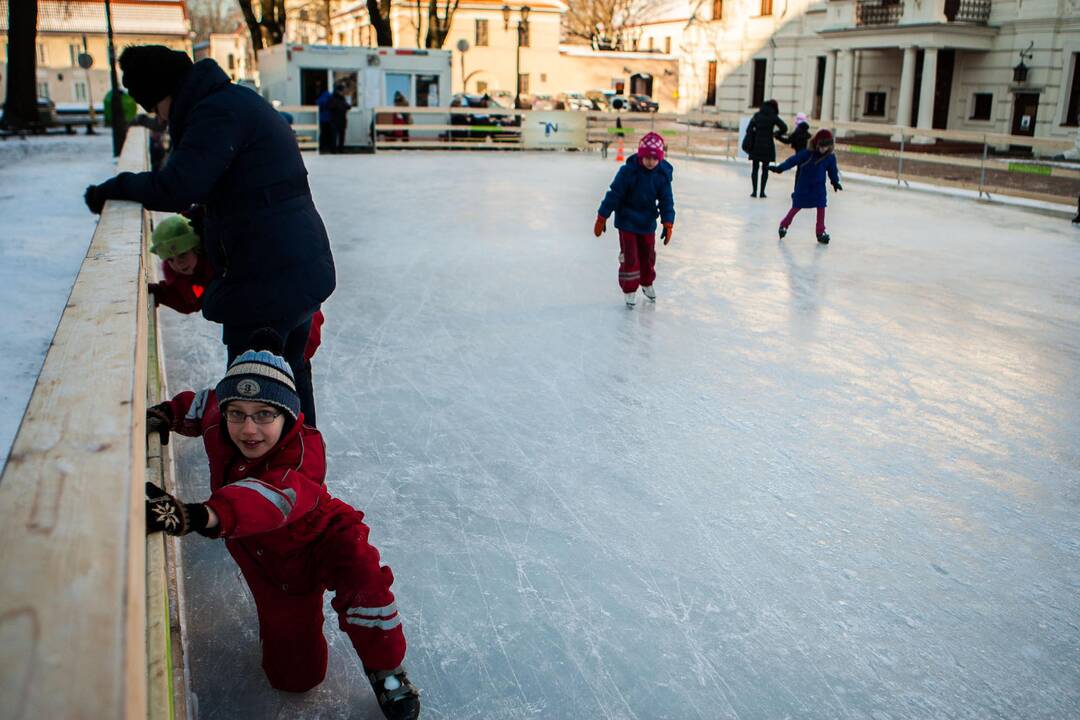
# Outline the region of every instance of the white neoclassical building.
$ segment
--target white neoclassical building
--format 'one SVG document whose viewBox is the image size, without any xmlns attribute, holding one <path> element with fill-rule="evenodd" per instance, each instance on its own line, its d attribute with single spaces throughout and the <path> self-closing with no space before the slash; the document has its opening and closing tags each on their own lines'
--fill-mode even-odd
<svg viewBox="0 0 1080 720">
<path fill-rule="evenodd" d="M 680 110 L 708 108 L 743 113 L 771 97 L 778 101 L 785 116 L 801 111 L 821 120 L 878 122 L 924 128 L 983 131 L 1068 139 L 1076 136 L 1080 101 L 1080 0 L 668 0 L 645 22 L 628 31 L 641 48 L 670 46 L 680 59 Z"/>
</svg>

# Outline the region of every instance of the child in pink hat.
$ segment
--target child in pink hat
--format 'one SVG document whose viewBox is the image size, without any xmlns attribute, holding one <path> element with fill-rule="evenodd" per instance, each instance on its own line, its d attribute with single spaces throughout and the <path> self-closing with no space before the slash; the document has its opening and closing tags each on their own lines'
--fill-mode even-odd
<svg viewBox="0 0 1080 720">
<path fill-rule="evenodd" d="M 655 242 L 656 218 L 660 218 L 663 229 L 661 236 L 666 246 L 671 240 L 675 215 L 672 187 L 673 167 L 664 158 L 666 146 L 661 135 L 651 131 L 640 140 L 637 153 L 630 156 L 619 170 L 601 204 L 594 226 L 594 235 L 599 238 L 606 230 L 607 218 L 614 212 L 615 216 L 614 225 L 619 232 L 620 246 L 619 284 L 623 291 L 627 308 L 633 308 L 636 300 L 636 292 L 639 287 L 650 302 L 654 302 L 656 296 L 653 287 L 655 276 Z"/>
</svg>

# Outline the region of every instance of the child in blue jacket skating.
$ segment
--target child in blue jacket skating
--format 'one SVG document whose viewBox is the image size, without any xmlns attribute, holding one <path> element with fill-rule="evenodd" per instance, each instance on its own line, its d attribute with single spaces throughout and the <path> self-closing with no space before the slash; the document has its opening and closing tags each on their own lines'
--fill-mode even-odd
<svg viewBox="0 0 1080 720">
<path fill-rule="evenodd" d="M 627 307 L 634 308 L 638 286 L 652 303 L 656 299 L 653 283 L 655 277 L 655 241 L 656 217 L 660 217 L 663 228 L 662 237 L 666 246 L 671 240 L 675 215 L 672 189 L 673 167 L 664 159 L 664 140 L 659 134 L 651 132 L 642 137 L 636 155 L 631 155 L 619 170 L 600 206 L 594 227 L 596 238 L 606 231 L 606 219 L 615 212 L 614 226 L 619 230 L 620 248 L 619 284 L 624 293 Z"/>
<path fill-rule="evenodd" d="M 781 221 L 778 232 L 780 239 L 784 238 L 791 223 L 799 210 L 806 208 L 817 208 L 816 233 L 818 242 L 828 244 L 830 239 L 825 226 L 825 208 L 827 204 L 827 192 L 825 186 L 825 180 L 827 175 L 835 191 L 842 191 L 836 159 L 833 153 L 834 141 L 831 131 L 823 129 L 817 132 L 810 141 L 807 149 L 799 151 L 778 166 L 770 167 L 770 172 L 780 173 L 795 166 L 799 168 L 792 197 L 792 208 Z"/>
</svg>

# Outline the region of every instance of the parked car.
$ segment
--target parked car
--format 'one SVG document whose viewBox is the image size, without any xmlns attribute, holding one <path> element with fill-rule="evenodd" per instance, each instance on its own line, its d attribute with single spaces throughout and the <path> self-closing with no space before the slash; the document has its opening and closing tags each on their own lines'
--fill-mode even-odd
<svg viewBox="0 0 1080 720">
<path fill-rule="evenodd" d="M 471 127 L 480 126 L 514 127 L 520 125 L 520 120 L 512 115 L 495 114 L 491 115 L 478 113 L 474 115 L 451 114 L 451 124 Z M 459 93 L 452 96 L 450 106 L 479 109 L 488 108 L 509 109 L 490 95 L 464 94 Z M 451 138 L 461 138 L 492 137 L 504 134 L 497 131 L 483 130 L 451 131 Z"/>
<path fill-rule="evenodd" d="M 633 112 L 658 112 L 659 108 L 659 104 L 646 95 L 635 94 L 628 97 L 629 109 Z"/>
<path fill-rule="evenodd" d="M 597 110 L 603 111 L 607 111 L 611 109 L 609 100 L 610 96 L 610 91 L 594 90 L 590 90 L 585 93 L 586 97 L 594 103 Z"/>
<path fill-rule="evenodd" d="M 563 103 L 566 110 L 579 111 L 597 111 L 602 109 L 598 103 L 583 93 L 570 92 L 562 94 L 559 98 Z"/>
</svg>

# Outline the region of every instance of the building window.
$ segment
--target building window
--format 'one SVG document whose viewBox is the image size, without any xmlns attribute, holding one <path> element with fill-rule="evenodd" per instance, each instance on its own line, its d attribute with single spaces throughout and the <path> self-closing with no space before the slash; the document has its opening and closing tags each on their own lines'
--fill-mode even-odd
<svg viewBox="0 0 1080 720">
<path fill-rule="evenodd" d="M 991 120 L 993 95 L 990 93 L 975 93 L 973 97 L 972 109 L 970 119 L 975 120 Z"/>
<path fill-rule="evenodd" d="M 69 44 L 69 54 L 71 67 L 78 67 L 78 58 L 82 51 L 81 45 L 77 44 Z"/>
<path fill-rule="evenodd" d="M 771 16 L 773 12 L 773 5 L 772 0 L 761 0 L 760 7 L 760 16 Z"/>
<path fill-rule="evenodd" d="M 541 73 L 540 75 L 540 79 L 541 83 L 546 83 L 547 81 L 547 74 L 545 73 Z"/>
<path fill-rule="evenodd" d="M 723 0 L 712 0 L 712 20 L 716 21 L 722 19 L 723 13 Z"/>
<path fill-rule="evenodd" d="M 767 65 L 766 59 L 753 59 L 752 93 L 751 104 L 752 107 L 758 108 L 765 102 L 765 88 Z"/>
<path fill-rule="evenodd" d="M 85 83 L 77 80 L 74 84 L 74 93 L 76 101 L 86 101 L 88 96 L 87 91 L 87 87 Z"/>
<path fill-rule="evenodd" d="M 227 56 L 227 70 L 235 70 L 235 57 L 231 52 Z"/>
<path fill-rule="evenodd" d="M 1064 125 L 1074 127 L 1080 125 L 1080 53 L 1073 53 L 1073 67 L 1071 87 L 1065 120 Z"/>
<path fill-rule="evenodd" d="M 655 51 L 654 37 L 650 36 L 648 39 L 648 51 L 651 52 Z"/>
<path fill-rule="evenodd" d="M 488 89 L 488 83 L 485 81 L 477 81 L 476 86 L 476 93 L 482 95 L 487 93 Z"/>
<path fill-rule="evenodd" d="M 37 43 L 37 61 L 39 65 L 44 65 L 47 63 L 46 46 L 42 43 Z"/>
<path fill-rule="evenodd" d="M 36 84 L 37 90 L 37 94 L 39 98 L 49 98 L 49 86 L 47 82 L 39 82 Z"/>
<path fill-rule="evenodd" d="M 518 94 L 529 94 L 529 74 L 523 73 L 518 76 Z"/>
<path fill-rule="evenodd" d="M 488 37 L 488 19 L 475 19 L 475 41 L 474 45 L 477 47 L 483 47 L 488 46 L 489 42 Z"/>
<path fill-rule="evenodd" d="M 717 66 L 717 61 L 709 61 L 708 64 L 707 91 L 707 95 L 705 105 L 710 106 L 716 106 L 716 100 Z"/>
<path fill-rule="evenodd" d="M 671 37 L 669 36 L 664 38 L 664 50 L 665 54 L 671 54 Z"/>
<path fill-rule="evenodd" d="M 865 103 L 863 115 L 869 117 L 884 117 L 886 108 L 886 92 L 867 92 L 865 95 Z"/>
</svg>

